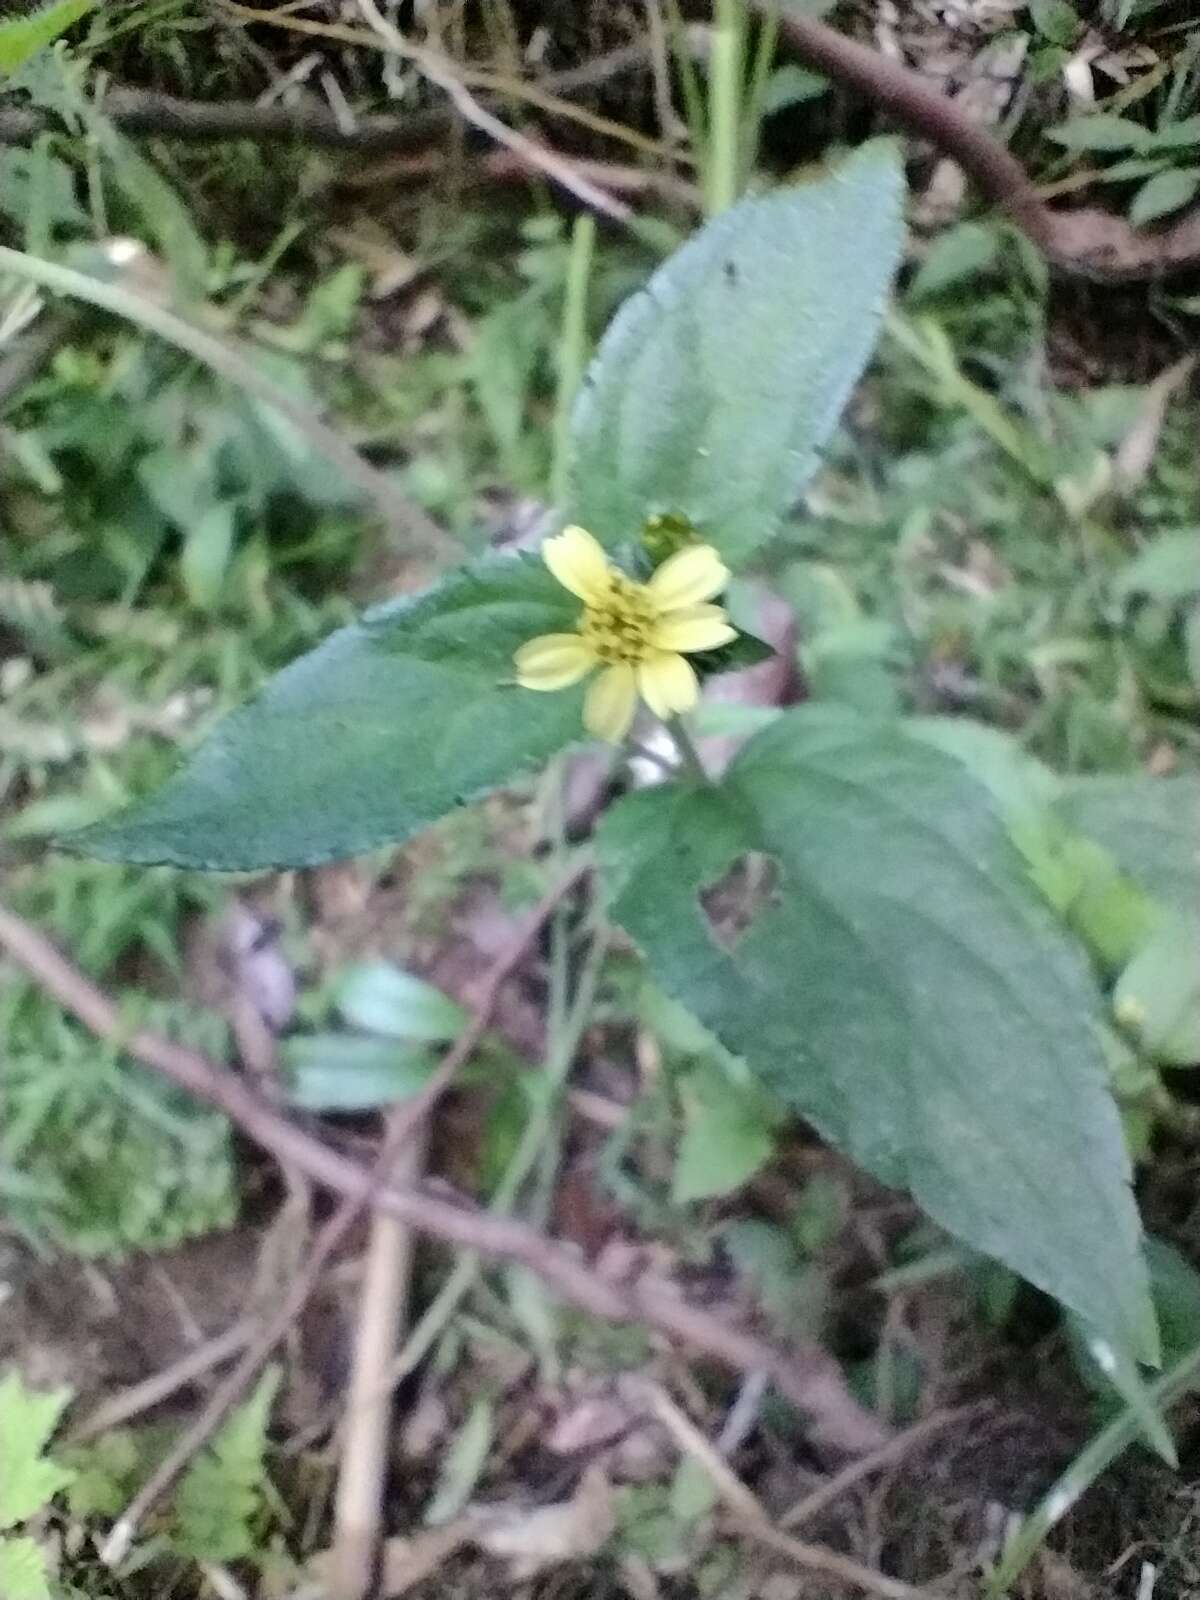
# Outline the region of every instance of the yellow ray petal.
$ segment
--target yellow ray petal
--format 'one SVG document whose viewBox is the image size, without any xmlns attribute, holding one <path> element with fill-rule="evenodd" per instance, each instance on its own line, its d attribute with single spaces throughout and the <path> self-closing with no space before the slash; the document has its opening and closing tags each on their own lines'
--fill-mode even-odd
<svg viewBox="0 0 1200 1600">
<path fill-rule="evenodd" d="M 737 638 L 736 630 L 729 624 L 724 608 L 714 605 L 695 605 L 671 611 L 656 624 L 651 642 L 658 650 L 687 652 L 714 649 Z"/>
<path fill-rule="evenodd" d="M 730 575 L 714 548 L 708 545 L 692 545 L 674 554 L 653 573 L 647 587 L 659 612 L 667 612 L 710 600 L 727 586 Z"/>
<path fill-rule="evenodd" d="M 628 731 L 635 713 L 637 698 L 635 669 L 630 663 L 618 663 L 605 669 L 590 687 L 585 699 L 584 722 L 587 729 L 593 736 L 611 743 L 619 743 Z"/>
<path fill-rule="evenodd" d="M 595 538 L 582 527 L 572 525 L 563 529 L 561 533 L 546 540 L 542 547 L 543 560 L 557 581 L 588 605 L 602 601 L 609 591 L 609 564 L 603 548 Z"/>
<path fill-rule="evenodd" d="M 695 673 L 683 656 L 669 651 L 656 651 L 639 664 L 637 674 L 639 692 L 653 713 L 662 719 L 691 710 L 698 700 L 698 685 Z"/>
<path fill-rule="evenodd" d="M 577 682 L 595 665 L 595 659 L 579 634 L 558 633 L 538 636 L 526 642 L 515 653 L 514 660 L 518 681 L 522 687 L 542 691 L 559 690 Z"/>
</svg>

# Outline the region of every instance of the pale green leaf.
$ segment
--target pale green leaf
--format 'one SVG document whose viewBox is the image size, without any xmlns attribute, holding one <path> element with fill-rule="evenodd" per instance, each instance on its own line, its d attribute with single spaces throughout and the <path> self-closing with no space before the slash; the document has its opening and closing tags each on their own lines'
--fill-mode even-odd
<svg viewBox="0 0 1200 1600">
<path fill-rule="evenodd" d="M 333 996 L 340 1015 L 354 1027 L 396 1038 L 434 1042 L 452 1039 L 466 1023 L 469 1013 L 434 985 L 382 959 L 355 963 L 343 972 Z"/>
<path fill-rule="evenodd" d="M 940 292 L 978 275 L 993 266 L 998 256 L 1001 236 L 995 225 L 964 221 L 949 228 L 937 236 L 923 260 L 909 289 L 910 297 L 917 299 Z"/>
<path fill-rule="evenodd" d="M 793 711 L 751 740 L 720 787 L 667 786 L 620 801 L 601 830 L 601 860 L 613 914 L 641 946 L 655 979 L 752 1066 L 771 1090 L 886 1183 L 908 1188 L 940 1225 L 1052 1293 L 1124 1353 L 1153 1360 L 1156 1347 L 1126 1153 L 1097 1038 L 1102 1018 L 1098 988 L 1076 948 L 1034 894 L 989 798 L 955 762 L 897 733 L 852 719 Z M 744 931 L 718 941 L 700 899 L 750 851 L 774 860 L 779 881 Z"/>
<path fill-rule="evenodd" d="M 253 1526 L 262 1506 L 268 1422 L 282 1373 L 278 1367 L 266 1368 L 252 1396 L 231 1415 L 207 1449 L 194 1459 L 180 1484 L 174 1502 L 174 1541 L 180 1550 L 198 1560 L 223 1562 L 241 1559 L 253 1553 L 257 1543 Z"/>
<path fill-rule="evenodd" d="M 193 518 L 185 536 L 180 561 L 180 574 L 188 599 L 195 607 L 211 610 L 219 600 L 233 550 L 237 509 L 236 501 L 222 500 L 210 505 Z"/>
<path fill-rule="evenodd" d="M 576 404 L 569 513 L 609 546 L 635 537 L 648 514 L 682 513 L 736 565 L 776 533 L 811 473 L 873 345 L 901 247 L 903 174 L 892 147 L 874 144 L 823 179 L 743 201 L 713 220 L 658 270 L 647 289 L 625 304 L 605 336 Z"/>
<path fill-rule="evenodd" d="M 42 1454 L 71 1396 L 69 1390 L 39 1391 L 28 1389 L 17 1371 L 9 1371 L 0 1382 L 0 1530 L 12 1528 L 44 1508 L 54 1496 L 72 1480 L 73 1473 Z"/>
<path fill-rule="evenodd" d="M 1164 915 L 1122 973 L 1113 993 L 1114 1017 L 1137 1037 L 1143 1051 L 1155 1059 L 1177 1066 L 1200 1065 L 1200 915 L 1193 911 Z"/>
<path fill-rule="evenodd" d="M 1186 909 L 1200 904 L 1200 776 L 1190 773 L 1160 778 L 1139 774 L 1068 779 L 1054 810 L 1073 828 L 1104 847 L 1127 873 L 1159 901 Z"/>
<path fill-rule="evenodd" d="M 749 1180 L 770 1157 L 774 1148 L 773 1125 L 776 1120 L 762 1103 L 762 1095 L 731 1081 L 717 1066 L 701 1066 L 687 1075 L 682 1090 L 685 1124 L 676 1155 L 671 1194 L 675 1203 L 683 1204 L 730 1193 Z"/>
<path fill-rule="evenodd" d="M 0 1595 L 5 1600 L 53 1600 L 45 1560 L 37 1543 L 28 1536 L 0 1537 Z"/>
<path fill-rule="evenodd" d="M 481 1396 L 474 1400 L 463 1422 L 448 1446 L 442 1461 L 437 1489 L 425 1513 L 425 1522 L 431 1525 L 439 1525 L 450 1521 L 462 1511 L 469 1501 L 486 1463 L 494 1432 L 494 1404 L 489 1398 Z"/>
<path fill-rule="evenodd" d="M 257 698 L 225 719 L 170 782 L 117 817 L 69 837 L 68 847 L 103 858 L 217 869 L 310 865 L 404 839 L 441 816 L 507 782 L 582 735 L 580 690 L 536 694 L 515 685 L 512 652 L 530 636 L 574 627 L 578 606 L 536 558 L 495 557 L 453 573 L 427 592 L 378 608 L 278 674 Z"/>
<path fill-rule="evenodd" d="M 12 73 L 22 66 L 38 51 L 51 43 L 76 21 L 93 8 L 96 0 L 58 0 L 24 16 L 10 18 L 0 23 L 0 72 Z"/>
<path fill-rule="evenodd" d="M 1129 209 L 1130 220 L 1137 226 L 1145 225 L 1177 211 L 1191 202 L 1200 190 L 1200 168 L 1170 168 L 1147 179 L 1134 196 Z"/>
<path fill-rule="evenodd" d="M 1118 573 L 1113 584 L 1114 598 L 1124 601 L 1136 594 L 1167 602 L 1182 600 L 1200 592 L 1200 527 L 1186 527 L 1156 534 Z"/>
<path fill-rule="evenodd" d="M 436 1063 L 428 1051 L 397 1040 L 333 1034 L 298 1035 L 283 1041 L 282 1052 L 287 1098 L 295 1107 L 322 1112 L 359 1112 L 387 1106 L 416 1094 L 430 1078 Z"/>
<path fill-rule="evenodd" d="M 1151 137 L 1147 129 L 1132 120 L 1108 113 L 1095 113 L 1077 116 L 1047 131 L 1046 137 L 1072 151 L 1117 151 L 1129 149 L 1139 150 L 1148 147 Z"/>
</svg>

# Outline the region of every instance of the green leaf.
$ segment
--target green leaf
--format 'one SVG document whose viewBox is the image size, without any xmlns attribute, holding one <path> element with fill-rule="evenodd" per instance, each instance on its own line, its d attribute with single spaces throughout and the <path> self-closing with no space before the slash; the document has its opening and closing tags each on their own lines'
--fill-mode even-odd
<svg viewBox="0 0 1200 1600">
<path fill-rule="evenodd" d="M 1029 0 L 1030 16 L 1039 34 L 1052 43 L 1063 46 L 1070 45 L 1081 28 L 1079 17 L 1067 0 Z"/>
<path fill-rule="evenodd" d="M 429 1052 L 399 1041 L 332 1034 L 295 1036 L 283 1042 L 282 1053 L 289 1103 L 304 1109 L 323 1112 L 361 1112 L 393 1104 L 418 1092 L 430 1078 L 436 1064 Z"/>
<path fill-rule="evenodd" d="M 1147 129 L 1132 120 L 1108 113 L 1093 113 L 1072 118 L 1045 132 L 1048 138 L 1072 151 L 1117 151 L 1129 149 L 1138 150 L 1147 149 L 1152 138 Z"/>
<path fill-rule="evenodd" d="M 682 1093 L 686 1121 L 676 1156 L 671 1195 L 677 1205 L 730 1193 L 750 1179 L 772 1155 L 774 1148 L 773 1130 L 776 1119 L 752 1086 L 739 1085 L 714 1064 L 702 1063 L 686 1077 Z"/>
<path fill-rule="evenodd" d="M 1188 204 L 1200 190 L 1200 167 L 1168 169 L 1147 179 L 1134 196 L 1129 209 L 1130 220 L 1136 226 L 1144 225 L 1176 211 Z"/>
<path fill-rule="evenodd" d="M 1102 845 L 1131 877 L 1164 904 L 1187 909 L 1200 903 L 1200 843 L 1197 838 L 1197 819 L 1200 815 L 1200 776 L 1191 773 L 1158 779 L 1143 774 L 1068 779 L 1063 795 L 1054 806 L 1057 814 L 1082 834 Z"/>
<path fill-rule="evenodd" d="M 482 1396 L 475 1399 L 464 1421 L 449 1444 L 443 1457 L 437 1489 L 425 1513 L 425 1522 L 432 1526 L 449 1522 L 463 1510 L 471 1496 L 487 1461 L 493 1437 L 495 1408 L 491 1399 Z"/>
<path fill-rule="evenodd" d="M 864 149 L 825 179 L 743 201 L 709 223 L 663 265 L 645 290 L 625 304 L 605 335 L 576 404 L 569 515 L 610 546 L 636 537 L 646 517 L 660 512 L 685 516 L 737 566 L 774 535 L 809 477 L 872 348 L 902 243 L 902 171 L 893 147 L 877 144 Z"/>
<path fill-rule="evenodd" d="M 1200 914 L 1173 913 L 1161 918 L 1120 976 L 1112 998 L 1115 1018 L 1136 1035 L 1144 1052 L 1156 1059 L 1175 1066 L 1200 1065 Z"/>
<path fill-rule="evenodd" d="M 211 610 L 219 600 L 233 550 L 237 510 L 237 501 L 226 499 L 211 504 L 194 517 L 184 539 L 180 562 L 180 574 L 188 600 L 199 609 Z"/>
<path fill-rule="evenodd" d="M 220 1562 L 244 1559 L 258 1547 L 253 1525 L 262 1507 L 268 1422 L 281 1375 L 279 1367 L 266 1368 L 252 1396 L 230 1416 L 209 1447 L 193 1461 L 180 1484 L 174 1501 L 175 1543 L 180 1550 L 198 1560 Z"/>
<path fill-rule="evenodd" d="M 908 1188 L 936 1221 L 978 1250 L 993 1255 L 1079 1313 L 1118 1350 L 1152 1360 L 1157 1350 L 1124 1143 L 1098 1040 L 1101 1017 L 1098 990 L 1080 955 L 1034 895 L 988 797 L 953 761 L 895 732 L 848 717 L 790 711 L 748 744 L 721 785 L 696 790 L 676 784 L 624 799 L 600 831 L 601 863 L 614 917 L 640 944 L 656 981 L 683 1002 L 781 1098 L 887 1184 Z M 778 884 L 741 934 L 717 939 L 701 901 L 748 852 L 765 853 L 776 865 Z"/>
<path fill-rule="evenodd" d="M 345 970 L 336 988 L 334 999 L 340 1014 L 352 1026 L 391 1037 L 432 1042 L 452 1039 L 467 1022 L 468 1012 L 436 987 L 385 960 L 379 959 L 355 964 Z"/>
<path fill-rule="evenodd" d="M 1158 533 L 1127 563 L 1114 580 L 1113 597 L 1123 602 L 1136 594 L 1167 602 L 1181 601 L 1200 591 L 1200 528 L 1190 527 Z"/>
<path fill-rule="evenodd" d="M 1001 236 L 997 226 L 972 222 L 962 222 L 948 229 L 936 238 L 917 271 L 909 290 L 910 297 L 917 299 L 937 293 L 976 276 L 994 265 L 998 255 Z"/>
<path fill-rule="evenodd" d="M 1183 119 L 1165 124 L 1154 132 L 1151 138 L 1152 147 L 1157 150 L 1186 148 L 1194 145 L 1200 147 L 1200 114 L 1195 114 Z"/>
<path fill-rule="evenodd" d="M 474 800 L 545 760 L 582 734 L 580 690 L 534 694 L 513 681 L 512 656 L 518 645 L 536 634 L 573 628 L 578 607 L 536 558 L 491 557 L 459 570 L 426 591 L 375 610 L 284 670 L 255 699 L 226 718 L 168 784 L 120 815 L 62 840 L 69 848 L 106 859 L 228 870 L 311 865 L 404 839 L 457 806 Z"/>
<path fill-rule="evenodd" d="M 41 1392 L 28 1389 L 17 1371 L 10 1371 L 0 1382 L 0 1530 L 9 1529 L 25 1521 L 46 1506 L 54 1496 L 72 1480 L 73 1473 L 42 1454 L 72 1394 L 67 1389 Z"/>
<path fill-rule="evenodd" d="M 51 43 L 76 21 L 93 8 L 96 0 L 59 0 L 23 17 L 13 18 L 0 22 L 0 71 L 12 73 L 22 66 L 38 51 Z"/>
<path fill-rule="evenodd" d="M 7 1600 L 53 1600 L 45 1560 L 37 1543 L 30 1536 L 0 1537 L 0 1594 Z"/>
</svg>

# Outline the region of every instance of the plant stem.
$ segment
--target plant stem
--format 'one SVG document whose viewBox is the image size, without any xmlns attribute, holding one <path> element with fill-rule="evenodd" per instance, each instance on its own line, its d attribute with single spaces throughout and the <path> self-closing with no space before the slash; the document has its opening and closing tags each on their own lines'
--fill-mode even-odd
<svg viewBox="0 0 1200 1600">
<path fill-rule="evenodd" d="M 569 485 L 571 415 L 576 394 L 583 376 L 587 358 L 587 296 L 596 230 L 593 215 L 585 213 L 577 216 L 573 224 L 565 283 L 563 310 L 558 350 L 558 374 L 551 482 L 552 498 L 555 505 L 562 506 L 565 502 Z"/>
<path fill-rule="evenodd" d="M 740 119 L 745 19 L 741 0 L 717 0 L 714 12 L 709 69 L 708 146 L 704 188 L 707 215 L 712 217 L 731 206 L 737 198 L 741 161 Z"/>
<path fill-rule="evenodd" d="M 711 784 L 711 779 L 704 765 L 697 748 L 681 718 L 675 717 L 668 724 L 669 730 L 679 752 L 683 768 L 700 784 L 705 785 Z"/>
</svg>

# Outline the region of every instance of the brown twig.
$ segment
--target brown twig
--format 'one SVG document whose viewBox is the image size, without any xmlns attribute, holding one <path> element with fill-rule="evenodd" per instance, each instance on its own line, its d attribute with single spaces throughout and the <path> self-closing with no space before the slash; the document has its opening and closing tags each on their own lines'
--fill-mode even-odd
<svg viewBox="0 0 1200 1600">
<path fill-rule="evenodd" d="M 353 1357 L 346 1395 L 328 1577 L 331 1600 L 363 1600 L 373 1581 L 383 1527 L 383 1506 L 392 1410 L 387 1376 L 406 1317 L 413 1253 L 412 1228 L 383 1212 L 374 1212 L 365 1255 Z M 389 1177 L 406 1188 L 418 1182 L 428 1150 L 424 1127 L 401 1148 Z"/>
<path fill-rule="evenodd" d="M 259 1324 L 252 1318 L 243 1318 L 221 1333 L 188 1350 L 169 1366 L 103 1401 L 77 1424 L 68 1429 L 70 1443 L 83 1442 L 123 1425 L 163 1402 L 178 1391 L 240 1353 L 255 1336 Z"/>
<path fill-rule="evenodd" d="M 583 177 L 570 162 L 554 151 L 504 122 L 479 102 L 458 74 L 444 60 L 432 52 L 414 47 L 379 10 L 374 0 L 357 0 L 358 9 L 385 47 L 411 60 L 422 74 L 445 93 L 465 121 L 485 134 L 531 170 L 540 173 L 572 194 L 588 208 L 617 221 L 626 221 L 633 215 L 630 207 Z"/>
<path fill-rule="evenodd" d="M 244 1083 L 195 1050 L 143 1029 L 129 1033 L 113 1003 L 22 918 L 0 906 L 0 948 L 96 1035 L 120 1045 L 129 1055 L 230 1117 L 247 1136 L 281 1160 L 292 1163 L 315 1181 L 359 1205 L 367 1203 L 444 1242 L 527 1267 L 567 1301 L 603 1321 L 644 1324 L 738 1372 L 765 1370 L 829 1447 L 853 1456 L 878 1447 L 890 1432 L 850 1396 L 834 1359 L 814 1344 L 786 1353 L 683 1300 L 670 1285 L 647 1276 L 624 1284 L 602 1277 L 573 1252 L 521 1223 L 430 1194 L 379 1184 L 372 1173 L 317 1139 L 258 1098 Z"/>
<path fill-rule="evenodd" d="M 100 1560 L 111 1567 L 123 1560 L 142 1521 L 212 1436 L 276 1346 L 299 1317 L 329 1263 L 363 1209 L 390 1180 L 398 1156 L 442 1092 L 482 1040 L 503 986 L 521 965 L 552 911 L 579 881 L 586 869 L 581 866 L 547 894 L 494 964 L 471 1019 L 421 1092 L 395 1110 L 373 1172 L 361 1176 L 322 1228 L 301 1271 L 294 1277 L 277 1309 L 256 1334 L 237 1363 L 117 1520 L 100 1550 Z M 103 1037 L 121 1040 L 120 1018 L 109 1000 L 77 973 L 48 945 L 19 919 L 0 908 L 0 943 L 30 971 L 29 955 L 40 956 L 44 985 Z M 197 1054 L 185 1050 L 187 1075 L 222 1079 L 226 1095 L 236 1089 L 261 1117 L 275 1122 L 276 1114 L 254 1093 Z M 142 1031 L 124 1042 L 130 1054 L 146 1062 L 154 1054 L 162 1071 L 169 1051 L 176 1068 L 185 1064 L 175 1057 L 179 1047 Z M 274 1152 L 284 1165 L 306 1172 L 304 1162 L 274 1146 Z"/>
<path fill-rule="evenodd" d="M 453 125 L 453 112 L 441 105 L 402 114 L 380 113 L 358 116 L 350 127 L 317 99 L 262 105 L 254 101 L 200 102 L 150 90 L 115 87 L 107 89 L 102 104 L 104 115 L 127 137 L 206 143 L 245 138 L 263 142 L 298 142 L 315 147 L 361 154 L 383 154 L 422 147 L 443 136 Z M 647 64 L 648 48 L 640 43 L 622 47 L 579 66 L 544 76 L 535 87 L 545 94 L 565 95 L 597 85 Z M 25 105 L 0 105 L 0 145 L 28 145 L 38 134 L 61 125 L 50 108 Z"/>
<path fill-rule="evenodd" d="M 918 1445 L 942 1431 L 989 1409 L 989 1403 L 982 1401 L 940 1411 L 911 1425 L 874 1451 L 855 1460 L 790 1507 L 779 1519 L 779 1527 L 788 1530 L 810 1520 L 852 1488 L 874 1473 L 898 1462 Z"/>
<path fill-rule="evenodd" d="M 726 1505 L 738 1526 L 748 1537 L 788 1558 L 803 1570 L 821 1573 L 883 1600 L 924 1600 L 919 1590 L 826 1547 L 798 1541 L 773 1524 L 759 1501 L 729 1466 L 720 1453 L 660 1384 L 647 1379 L 639 1386 L 650 1409 L 681 1450 L 706 1472 L 719 1499 Z"/>
<path fill-rule="evenodd" d="M 1194 209 L 1161 232 L 1138 231 L 1123 218 L 1093 208 L 1061 212 L 1046 205 L 1022 164 L 988 131 L 976 123 L 951 99 L 930 86 L 919 74 L 818 21 L 778 7 L 777 0 L 751 0 L 759 11 L 778 16 L 781 39 L 808 64 L 855 88 L 905 130 L 927 140 L 962 166 L 983 192 L 1057 265 L 1066 271 L 1112 281 L 1136 280 L 1184 271 L 1200 262 L 1200 209 Z"/>
</svg>

